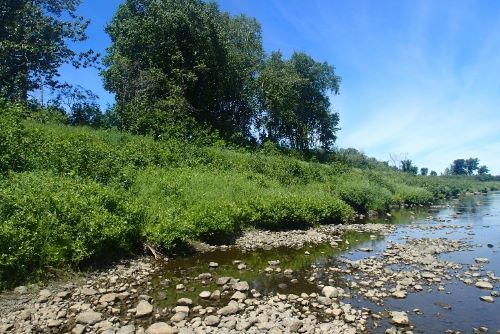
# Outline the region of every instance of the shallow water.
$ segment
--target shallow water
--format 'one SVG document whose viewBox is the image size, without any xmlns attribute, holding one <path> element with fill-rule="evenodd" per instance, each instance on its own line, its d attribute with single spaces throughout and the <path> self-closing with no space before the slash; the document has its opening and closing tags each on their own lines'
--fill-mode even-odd
<svg viewBox="0 0 500 334">
<path fill-rule="evenodd" d="M 195 278 L 202 273 L 212 273 L 215 277 L 228 276 L 248 281 L 251 287 L 263 294 L 283 293 L 294 294 L 318 292 L 317 283 L 310 283 L 311 265 L 321 269 L 317 272 L 320 282 L 327 283 L 326 276 L 322 277 L 321 267 L 336 267 L 343 258 L 355 260 L 370 256 L 377 256 L 385 249 L 388 243 L 404 243 L 407 238 L 443 238 L 465 240 L 473 245 L 470 250 L 442 254 L 439 258 L 464 265 L 462 272 L 467 270 L 477 257 L 486 257 L 491 261 L 480 270 L 482 274 L 489 270 L 500 276 L 500 258 L 498 254 L 500 247 L 500 192 L 487 195 L 467 196 L 449 203 L 449 207 L 436 210 L 423 208 L 393 212 L 392 217 L 379 218 L 379 222 L 397 224 L 397 229 L 389 235 L 371 235 L 367 233 L 348 233 L 342 236 L 342 241 L 337 248 L 330 245 L 308 245 L 300 249 L 283 248 L 243 252 L 234 248 L 216 250 L 171 260 L 164 265 L 161 275 L 155 277 L 152 282 L 154 290 L 153 296 L 161 306 L 173 305 L 178 298 L 185 297 L 191 298 L 198 305 L 218 305 L 198 298 L 198 294 L 204 290 L 214 291 L 217 287 L 212 279 L 205 283 Z M 429 333 L 444 332 L 449 329 L 469 333 L 474 327 L 487 326 L 492 333 L 500 329 L 500 299 L 491 304 L 480 301 L 479 296 L 488 295 L 490 291 L 477 289 L 473 284 L 469 286 L 453 278 L 444 292 L 434 291 L 411 292 L 405 299 L 387 299 L 384 306 L 378 306 L 363 298 L 355 295 L 343 301 L 357 307 L 367 307 L 375 312 L 386 310 L 402 310 L 407 311 L 415 332 Z M 295 272 L 290 276 L 275 272 L 269 274 L 264 271 L 270 260 L 279 260 L 281 270 L 291 269 Z M 347 285 L 349 278 L 339 273 L 330 284 L 348 289 Z M 383 321 L 378 328 L 370 328 L 370 332 L 382 333 L 391 325 Z M 429 216 L 450 219 L 445 223 L 426 219 Z M 238 270 L 234 261 L 240 261 L 248 266 L 245 270 Z M 160 302 L 156 297 L 158 292 L 166 292 L 166 298 Z M 208 262 L 218 262 L 219 267 L 215 269 L 208 269 Z M 180 283 L 185 284 L 186 290 L 176 291 L 175 286 Z M 227 303 L 228 296 L 221 298 L 220 305 Z M 359 251 L 360 248 L 371 248 L 372 252 Z M 411 311 L 416 308 L 421 309 L 422 315 Z M 493 282 L 495 289 L 499 288 L 498 282 Z M 434 227 L 444 225 L 439 230 Z M 446 304 L 452 308 L 442 308 Z M 297 282 L 291 282 L 292 276 Z"/>
</svg>

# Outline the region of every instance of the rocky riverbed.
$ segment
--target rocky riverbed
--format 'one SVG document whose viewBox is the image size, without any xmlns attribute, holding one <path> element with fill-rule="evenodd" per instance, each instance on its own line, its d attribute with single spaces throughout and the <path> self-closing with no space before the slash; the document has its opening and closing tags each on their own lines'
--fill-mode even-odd
<svg viewBox="0 0 500 334">
<path fill-rule="evenodd" d="M 468 212 L 460 207 L 426 209 L 402 214 L 403 225 L 393 224 L 394 217 L 386 216 L 374 223 L 328 226 L 305 230 L 276 232 L 262 231 L 248 231 L 230 246 L 204 246 L 204 251 L 191 256 L 157 260 L 147 257 L 124 261 L 104 270 L 79 275 L 69 282 L 52 282 L 45 286 L 22 286 L 0 295 L 0 333 L 97 333 L 116 334 L 139 333 L 365 333 L 460 332 L 500 332 L 498 291 L 500 279 L 495 271 L 499 269 L 495 255 L 499 248 L 497 228 L 488 228 L 484 221 L 498 222 L 497 212 L 481 212 L 482 199 L 477 199 L 475 212 Z M 471 317 L 478 307 L 483 317 L 469 323 L 448 319 L 460 305 L 445 302 L 450 296 L 461 298 L 468 303 Z M 486 233 L 470 220 L 479 213 Z M 492 235 L 491 243 L 477 243 L 477 236 Z M 447 321 L 440 322 L 440 315 Z"/>
</svg>

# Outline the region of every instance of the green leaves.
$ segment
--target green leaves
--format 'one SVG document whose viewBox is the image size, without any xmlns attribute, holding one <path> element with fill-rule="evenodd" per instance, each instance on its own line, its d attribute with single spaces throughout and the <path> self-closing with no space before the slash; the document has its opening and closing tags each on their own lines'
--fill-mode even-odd
<svg viewBox="0 0 500 334">
<path fill-rule="evenodd" d="M 334 67 L 324 63 L 318 63 L 306 54 L 295 52 L 288 61 L 283 60 L 280 52 L 274 52 L 268 59 L 258 79 L 260 90 L 260 97 L 263 108 L 263 113 L 258 124 L 261 132 L 261 136 L 270 140 L 281 146 L 302 150 L 318 148 L 331 149 L 336 138 L 335 134 L 339 120 L 338 114 L 329 112 L 330 104 L 327 93 L 331 92 L 338 94 L 340 78 L 335 75 Z"/>
<path fill-rule="evenodd" d="M 106 29 L 113 42 L 104 61 L 107 66 L 103 73 L 106 88 L 116 94 L 119 113 L 127 130 L 139 134 L 169 132 L 169 120 L 182 113 L 196 121 L 200 126 L 217 131 L 224 139 L 242 144 L 271 141 L 280 146 L 301 150 L 320 148 L 331 149 L 335 140 L 339 116 L 330 110 L 329 92 L 338 94 L 340 79 L 331 65 L 317 62 L 304 53 L 294 53 L 289 60 L 283 60 L 281 53 L 275 52 L 266 60 L 264 55 L 260 25 L 255 19 L 244 16 L 232 16 L 219 10 L 216 4 L 195 0 L 128 1 L 120 6 L 112 21 Z"/>
<path fill-rule="evenodd" d="M 90 65 L 99 57 L 90 50 L 79 54 L 68 46 L 69 42 L 78 42 L 86 39 L 85 30 L 89 22 L 75 15 L 75 10 L 80 0 L 42 0 L 36 1 L 18 0 L 3 2 L 0 12 L 0 53 L 0 97 L 17 102 L 27 102 L 29 92 L 44 87 L 55 88 L 58 83 L 58 68 L 63 64 L 68 63 L 77 67 Z"/>
<path fill-rule="evenodd" d="M 42 172 L 13 174 L 0 182 L 0 282 L 16 283 L 21 281 L 34 272 L 43 271 L 47 265 L 59 267 L 67 265 L 75 266 L 84 261 L 92 258 L 109 256 L 109 252 L 128 251 L 139 241 L 138 237 L 143 218 L 142 213 L 131 206 L 124 191 L 113 187 L 105 187 L 96 183 L 78 178 L 72 178 L 56 176 Z"/>
</svg>

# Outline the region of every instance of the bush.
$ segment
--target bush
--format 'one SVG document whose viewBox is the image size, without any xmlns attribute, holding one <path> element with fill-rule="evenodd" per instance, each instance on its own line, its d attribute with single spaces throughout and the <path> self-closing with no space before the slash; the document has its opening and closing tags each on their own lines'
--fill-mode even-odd
<svg viewBox="0 0 500 334">
<path fill-rule="evenodd" d="M 223 241 L 237 233 L 244 225 L 264 228 L 281 229 L 316 225 L 320 223 L 331 223 L 348 222 L 353 212 L 347 204 L 317 184 L 311 184 L 307 186 L 285 186 L 274 180 L 266 178 L 258 174 L 248 172 L 244 173 L 226 172 L 187 168 L 177 168 L 175 169 L 148 169 L 140 173 L 132 189 L 138 205 L 145 208 L 148 222 L 145 228 L 145 238 L 158 246 L 168 248 L 193 238 L 214 241 Z"/>
<path fill-rule="evenodd" d="M 20 282 L 34 272 L 39 273 L 48 266 L 75 266 L 83 261 L 109 255 L 110 252 L 130 250 L 137 241 L 143 217 L 140 211 L 134 209 L 128 204 L 127 195 L 123 190 L 103 186 L 91 181 L 86 181 L 79 178 L 69 178 L 36 172 L 32 173 L 13 174 L 0 182 L 0 282 L 15 283 Z"/>
</svg>

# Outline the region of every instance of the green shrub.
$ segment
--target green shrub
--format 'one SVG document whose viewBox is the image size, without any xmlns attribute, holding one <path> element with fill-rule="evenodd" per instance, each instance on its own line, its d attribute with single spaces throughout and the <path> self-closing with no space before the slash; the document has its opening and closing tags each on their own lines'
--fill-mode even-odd
<svg viewBox="0 0 500 334">
<path fill-rule="evenodd" d="M 0 282 L 15 283 L 21 281 L 34 272 L 40 273 L 47 266 L 61 267 L 66 265 L 75 266 L 85 260 L 94 259 L 116 251 L 130 250 L 137 241 L 143 217 L 140 211 L 134 209 L 128 204 L 127 195 L 123 190 L 104 186 L 77 178 L 69 178 L 36 172 L 32 173 L 13 174 L 0 182 Z"/>
<path fill-rule="evenodd" d="M 276 181 L 254 173 L 242 173 L 219 171 L 210 171 L 200 168 L 177 168 L 173 169 L 148 169 L 140 173 L 132 189 L 138 205 L 145 208 L 148 222 L 145 228 L 145 238 L 159 246 L 168 248 L 192 238 L 222 241 L 235 234 L 245 225 L 277 229 L 310 226 L 322 223 L 348 222 L 352 215 L 352 211 L 346 203 L 317 184 L 310 184 L 306 186 L 286 186 Z"/>
</svg>

